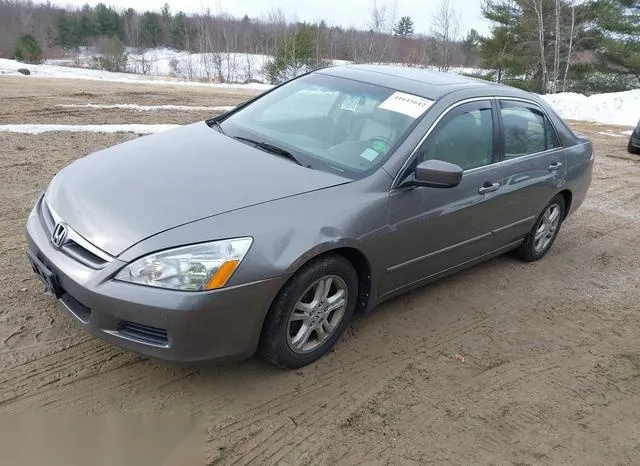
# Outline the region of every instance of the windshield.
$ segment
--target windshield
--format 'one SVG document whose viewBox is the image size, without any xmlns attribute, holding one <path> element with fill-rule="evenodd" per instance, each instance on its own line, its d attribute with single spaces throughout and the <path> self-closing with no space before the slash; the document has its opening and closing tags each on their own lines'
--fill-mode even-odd
<svg viewBox="0 0 640 466">
<path fill-rule="evenodd" d="M 219 125 L 226 136 L 270 144 L 289 152 L 302 164 L 311 168 L 328 171 L 352 178 L 361 178 L 381 165 L 397 143 L 402 140 L 428 108 L 432 101 L 388 88 L 322 74 L 310 74 L 284 85 L 224 119 Z"/>
</svg>

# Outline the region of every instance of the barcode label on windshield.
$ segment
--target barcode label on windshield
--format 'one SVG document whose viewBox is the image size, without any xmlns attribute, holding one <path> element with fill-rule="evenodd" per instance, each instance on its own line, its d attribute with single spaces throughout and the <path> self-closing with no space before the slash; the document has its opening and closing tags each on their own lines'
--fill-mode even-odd
<svg viewBox="0 0 640 466">
<path fill-rule="evenodd" d="M 407 115 L 415 119 L 420 117 L 433 103 L 433 101 L 420 97 L 400 92 L 396 92 L 379 105 L 379 108 Z"/>
</svg>

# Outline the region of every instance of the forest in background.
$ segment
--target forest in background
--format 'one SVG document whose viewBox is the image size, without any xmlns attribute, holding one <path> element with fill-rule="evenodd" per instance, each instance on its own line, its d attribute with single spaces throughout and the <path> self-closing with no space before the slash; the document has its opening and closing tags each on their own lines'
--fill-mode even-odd
<svg viewBox="0 0 640 466">
<path fill-rule="evenodd" d="M 640 86 L 640 0 L 482 0 L 483 15 L 493 23 L 490 33 L 484 36 L 462 24 L 455 0 L 437 0 L 437 12 L 432 17 L 428 33 L 415 33 L 411 16 L 396 17 L 398 1 L 371 0 L 368 19 L 362 18 L 369 28 L 359 29 L 329 25 L 325 22 L 309 23 L 293 21 L 278 9 L 258 18 L 238 18 L 208 10 L 193 14 L 173 10 L 169 4 L 159 5 L 158 11 L 117 10 L 104 4 L 73 9 L 28 1 L 0 0 L 0 57 L 12 57 L 28 62 L 73 55 L 81 48 L 96 50 L 95 67 L 117 71 L 127 71 L 127 50 L 169 48 L 208 55 L 212 68 L 228 54 L 245 53 L 271 56 L 264 66 L 270 82 L 279 82 L 307 70 L 326 66 L 336 59 L 357 63 L 395 63 L 413 66 L 433 66 L 445 71 L 453 66 L 478 68 L 474 76 L 513 85 L 537 92 L 573 91 L 586 93 L 623 90 Z"/>
</svg>

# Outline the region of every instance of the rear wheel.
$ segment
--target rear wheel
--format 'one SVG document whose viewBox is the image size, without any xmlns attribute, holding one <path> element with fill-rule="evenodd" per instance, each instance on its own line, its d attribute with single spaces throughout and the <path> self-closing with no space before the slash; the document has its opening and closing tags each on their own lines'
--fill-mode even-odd
<svg viewBox="0 0 640 466">
<path fill-rule="evenodd" d="M 553 244 L 559 231 L 565 212 L 565 202 L 563 196 L 559 194 L 554 197 L 547 205 L 517 251 L 518 256 L 525 261 L 535 261 L 540 259 L 545 256 Z"/>
<path fill-rule="evenodd" d="M 336 342 L 346 327 L 354 311 L 357 297 L 357 275 L 351 263 L 341 255 L 328 255 L 307 264 L 290 279 L 277 296 L 268 314 L 261 339 L 260 349 L 265 358 L 276 365 L 287 368 L 297 368 L 313 362 L 323 356 Z"/>
</svg>

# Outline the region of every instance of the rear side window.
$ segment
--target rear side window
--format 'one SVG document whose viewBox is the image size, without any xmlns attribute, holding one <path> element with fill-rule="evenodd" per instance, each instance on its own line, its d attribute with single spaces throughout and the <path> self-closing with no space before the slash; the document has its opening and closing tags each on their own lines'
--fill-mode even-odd
<svg viewBox="0 0 640 466">
<path fill-rule="evenodd" d="M 533 105 L 517 102 L 502 101 L 499 106 L 504 129 L 505 157 L 507 159 L 533 154 L 560 147 L 559 141 L 556 132 L 547 117 L 540 109 Z"/>
</svg>

